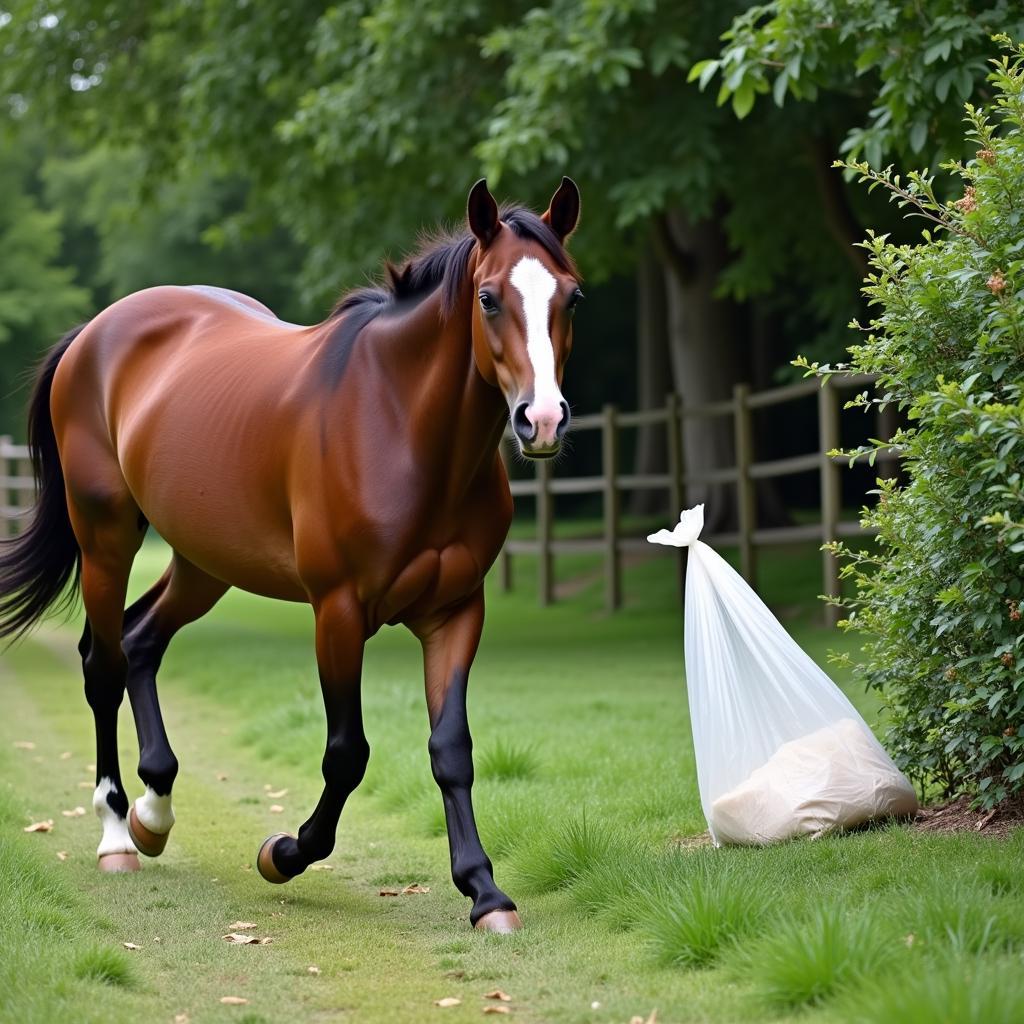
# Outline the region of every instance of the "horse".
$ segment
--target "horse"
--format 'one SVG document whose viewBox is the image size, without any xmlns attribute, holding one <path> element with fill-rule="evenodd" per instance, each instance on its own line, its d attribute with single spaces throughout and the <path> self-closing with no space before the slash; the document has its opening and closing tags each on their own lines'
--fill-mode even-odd
<svg viewBox="0 0 1024 1024">
<path fill-rule="evenodd" d="M 515 903 L 498 887 L 477 831 L 471 797 L 474 774 L 466 705 L 467 683 L 484 622 L 484 576 L 502 548 L 513 515 L 509 484 L 499 447 L 508 420 L 524 458 L 548 460 L 557 454 L 571 418 L 561 387 L 581 280 L 565 244 L 578 222 L 581 198 L 575 182 L 564 177 L 542 216 L 520 205 L 499 209 L 483 178 L 468 193 L 466 230 L 431 238 L 400 267 L 388 263 L 385 283 L 348 293 L 315 327 L 285 323 L 255 298 L 207 286 L 153 287 L 122 298 L 67 335 L 43 358 L 29 405 L 29 440 L 38 492 L 28 529 L 0 546 L 0 636 L 18 639 L 47 614 L 81 596 L 86 622 L 80 646 L 86 700 L 94 715 L 97 747 L 94 806 L 103 828 L 96 856 L 101 871 L 138 870 L 138 855 L 162 854 L 175 818 L 170 797 L 178 766 L 161 718 L 155 681 L 162 657 L 177 631 L 209 612 L 229 588 L 313 606 L 316 658 L 327 722 L 322 796 L 296 834 L 277 833 L 262 843 L 257 868 L 267 882 L 285 883 L 331 853 L 345 800 L 362 780 L 369 756 L 359 701 L 364 644 L 385 624 L 406 626 L 422 644 L 432 774 L 443 798 L 454 885 L 472 901 L 471 926 L 504 934 L 522 926 Z M 170 564 L 150 590 L 125 610 L 129 569 L 150 525 L 172 547 Z M 117 715 L 126 690 L 136 722 L 144 793 L 129 807 L 118 764 Z"/>
</svg>

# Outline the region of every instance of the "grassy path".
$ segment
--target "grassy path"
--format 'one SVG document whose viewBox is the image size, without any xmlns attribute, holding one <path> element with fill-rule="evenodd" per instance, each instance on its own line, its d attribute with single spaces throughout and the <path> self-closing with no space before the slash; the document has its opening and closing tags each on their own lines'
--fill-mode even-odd
<svg viewBox="0 0 1024 1024">
<path fill-rule="evenodd" d="M 440 803 L 429 773 L 418 651 L 401 631 L 387 631 L 370 646 L 364 685 L 365 717 L 373 754 L 367 779 L 346 810 L 329 870 L 311 871 L 286 886 L 269 887 L 251 867 L 258 845 L 269 832 L 296 829 L 317 799 L 324 727 L 311 656 L 309 611 L 235 595 L 173 644 L 160 678 L 167 727 L 182 767 L 174 795 L 178 822 L 165 855 L 134 876 L 101 876 L 93 866 L 98 827 L 91 810 L 92 725 L 81 691 L 72 627 L 46 630 L 0 659 L 0 1021 L 329 1021 L 402 1022 L 479 1020 L 493 987 L 512 994 L 510 1020 L 554 1024 L 623 1024 L 658 1007 L 659 1022 L 750 1020 L 1014 1022 L 1024 994 L 1024 834 L 999 843 L 975 836 L 927 837 L 896 828 L 761 851 L 680 850 L 678 839 L 702 831 L 681 679 L 681 648 L 670 567 L 662 563 L 636 569 L 631 607 L 609 620 L 600 616 L 598 590 L 547 612 L 533 607 L 527 582 L 520 596 L 495 598 L 470 697 L 479 766 L 477 801 L 481 828 L 500 880 L 518 901 L 528 927 L 513 938 L 477 935 L 468 928 L 468 904 L 450 883 Z M 121 724 L 122 768 L 130 795 L 137 794 L 135 735 L 126 709 Z M 232 946 L 221 938 L 235 921 L 253 922 L 270 945 Z M 802 582 L 792 560 L 782 559 L 777 603 L 788 606 Z M 148 544 L 140 558 L 134 591 L 156 575 L 165 553 Z M 790 623 L 819 658 L 833 640 L 806 625 L 806 616 Z M 426 895 L 381 898 L 378 890 L 416 882 L 431 887 Z M 53 818 L 53 832 L 26 834 L 24 825 Z M 462 1000 L 450 1009 L 433 1005 L 444 996 Z M 60 814 L 81 805 L 89 812 L 78 818 Z M 244 997 L 246 1004 L 222 1005 L 222 996 Z M 919 1016 L 897 1004 L 907 993 Z M 852 694 L 869 715 L 871 699 Z"/>
</svg>

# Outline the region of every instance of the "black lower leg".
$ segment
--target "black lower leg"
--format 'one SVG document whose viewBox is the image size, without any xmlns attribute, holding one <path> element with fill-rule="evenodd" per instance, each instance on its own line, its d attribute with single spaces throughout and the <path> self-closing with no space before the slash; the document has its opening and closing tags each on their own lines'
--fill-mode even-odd
<svg viewBox="0 0 1024 1024">
<path fill-rule="evenodd" d="M 472 745 L 466 708 L 467 674 L 459 670 L 452 676 L 440 714 L 433 724 L 428 746 L 433 774 L 440 788 L 444 805 L 451 858 L 452 877 L 456 887 L 473 901 L 470 919 L 473 925 L 486 914 L 496 910 L 516 910 L 516 905 L 494 882 L 492 865 L 481 844 L 473 811 L 471 793 L 474 775 L 472 757 Z"/>
<path fill-rule="evenodd" d="M 290 877 L 300 874 L 311 864 L 328 857 L 334 848 L 338 823 L 347 798 L 362 780 L 369 757 L 369 747 L 364 734 L 357 683 L 352 693 L 336 696 L 325 688 L 328 723 L 328 740 L 322 764 L 325 786 L 316 808 L 308 820 L 300 827 L 297 839 L 289 837 L 279 840 L 274 847 L 272 855 L 274 866 L 283 874 Z"/>
<path fill-rule="evenodd" d="M 121 652 L 105 652 L 93 637 L 87 624 L 78 648 L 82 656 L 85 696 L 94 716 L 96 739 L 96 784 L 98 788 L 105 784 L 107 788 L 105 800 L 118 817 L 124 818 L 128 811 L 128 804 L 120 774 L 117 744 L 117 717 L 125 690 L 125 665 Z"/>
<path fill-rule="evenodd" d="M 169 796 L 178 770 L 178 762 L 170 746 L 159 705 L 156 686 L 156 675 L 169 638 L 162 636 L 149 615 L 142 615 L 126 630 L 123 645 L 128 664 L 126 684 L 136 725 L 140 749 L 138 775 L 145 785 L 161 796 Z"/>
</svg>

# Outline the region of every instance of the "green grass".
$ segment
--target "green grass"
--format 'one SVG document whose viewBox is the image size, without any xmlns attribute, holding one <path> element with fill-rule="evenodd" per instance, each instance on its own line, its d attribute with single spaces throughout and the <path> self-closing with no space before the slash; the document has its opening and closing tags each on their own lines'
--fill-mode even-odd
<svg viewBox="0 0 1024 1024">
<path fill-rule="evenodd" d="M 852 913 L 838 904 L 826 903 L 814 907 L 808 914 L 785 916 L 756 942 L 739 952 L 736 958 L 736 975 L 751 979 L 765 1003 L 784 1008 L 797 1008 L 819 1004 L 844 989 L 877 976 L 899 959 L 900 947 L 898 938 L 885 925 L 879 908 L 871 905 Z"/>
<path fill-rule="evenodd" d="M 135 876 L 105 877 L 94 871 L 95 818 L 64 818 L 59 811 L 89 802 L 87 765 L 94 760 L 91 717 L 81 695 L 74 626 L 46 631 L 0 659 L 0 1004 L 0 1019 L 21 1021 L 137 1019 L 206 1021 L 345 1020 L 403 1022 L 479 1020 L 486 992 L 498 986 L 513 995 L 513 1020 L 551 1024 L 619 1024 L 658 1008 L 658 1021 L 1009 1021 L 1020 1004 L 1024 922 L 1024 831 L 1004 840 L 926 835 L 897 826 L 760 850 L 695 848 L 703 830 L 683 682 L 682 631 L 671 558 L 628 568 L 624 611 L 604 616 L 600 580 L 553 609 L 536 607 L 532 562 L 516 559 L 517 592 L 488 594 L 488 624 L 469 690 L 477 757 L 476 804 L 480 829 L 499 881 L 519 903 L 527 928 L 511 938 L 476 935 L 468 927 L 468 904 L 451 885 L 441 802 L 430 775 L 419 647 L 402 629 L 385 629 L 367 648 L 363 717 L 373 753 L 366 780 L 345 811 L 329 871 L 311 871 L 284 887 L 267 886 L 252 871 L 254 853 L 267 833 L 297 828 L 318 799 L 324 733 L 308 609 L 234 594 L 172 644 L 161 673 L 161 695 L 170 736 L 183 768 L 174 794 L 178 821 L 166 853 Z M 818 553 L 810 548 L 764 552 L 760 572 L 768 602 L 814 658 L 850 642 L 820 628 Z M 167 552 L 147 542 L 137 563 L 132 595 L 158 576 Z M 233 947 L 221 939 L 235 920 L 253 921 L 273 944 Z M 134 796 L 137 750 L 126 706 L 120 739 L 124 776 Z M 379 889 L 415 882 L 431 887 L 426 895 L 382 899 Z M 879 710 L 872 694 L 849 693 L 871 722 Z M 267 790 L 285 790 L 283 814 L 271 814 Z M 25 824 L 54 818 L 53 832 L 25 834 Z M 433 1002 L 454 995 L 462 1005 L 441 1011 Z M 245 1007 L 220 1004 L 226 994 L 249 999 Z"/>
</svg>

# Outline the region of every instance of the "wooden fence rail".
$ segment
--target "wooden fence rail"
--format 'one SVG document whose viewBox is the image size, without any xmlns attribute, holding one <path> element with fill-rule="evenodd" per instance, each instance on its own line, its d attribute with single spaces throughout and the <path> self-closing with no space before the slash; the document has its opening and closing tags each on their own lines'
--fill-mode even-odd
<svg viewBox="0 0 1024 1024">
<path fill-rule="evenodd" d="M 736 386 L 731 399 L 687 407 L 672 393 L 663 408 L 625 413 L 610 405 L 597 414 L 575 417 L 572 431 L 601 431 L 602 471 L 600 476 L 553 478 L 549 462 L 536 462 L 535 478 L 511 481 L 512 496 L 533 496 L 536 500 L 536 536 L 531 539 L 509 539 L 501 554 L 501 583 L 507 591 L 513 584 L 513 558 L 519 554 L 538 557 L 538 599 L 544 606 L 554 601 L 554 556 L 565 554 L 600 554 L 604 558 L 605 606 L 614 611 L 622 602 L 622 554 L 636 551 L 670 554 L 676 549 L 651 547 L 644 537 L 631 536 L 621 528 L 620 501 L 623 492 L 644 489 L 667 491 L 671 509 L 682 509 L 688 486 L 706 483 L 730 483 L 736 485 L 737 531 L 703 537 L 714 546 L 738 546 L 742 576 L 756 588 L 758 548 L 801 541 L 829 542 L 863 533 L 858 522 L 841 522 L 841 474 L 849 460 L 826 454 L 840 445 L 840 391 L 870 386 L 875 379 L 868 375 L 853 375 L 824 382 L 808 380 L 754 393 L 744 383 Z M 817 394 L 819 435 L 817 451 L 770 461 L 754 462 L 753 411 L 774 406 Z M 821 490 L 821 519 L 816 523 L 761 529 L 756 523 L 756 481 L 818 470 Z M 688 473 L 683 460 L 682 426 L 685 419 L 732 416 L 736 465 Z M 666 429 L 668 464 L 666 473 L 628 474 L 619 472 L 619 431 L 624 428 L 659 425 Z M 569 494 L 602 494 L 603 528 L 600 538 L 554 538 L 552 528 L 552 497 Z M 835 557 L 822 551 L 822 593 L 838 596 L 841 589 Z M 881 462 L 897 458 L 894 452 L 881 452 Z M 826 617 L 834 623 L 837 609 L 828 608 Z"/>
</svg>

